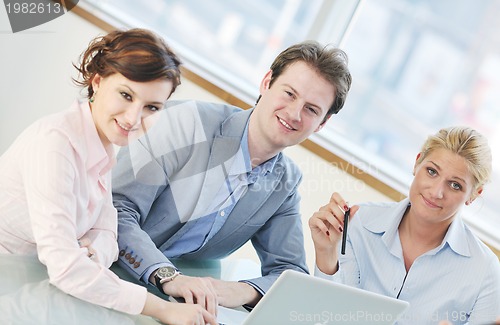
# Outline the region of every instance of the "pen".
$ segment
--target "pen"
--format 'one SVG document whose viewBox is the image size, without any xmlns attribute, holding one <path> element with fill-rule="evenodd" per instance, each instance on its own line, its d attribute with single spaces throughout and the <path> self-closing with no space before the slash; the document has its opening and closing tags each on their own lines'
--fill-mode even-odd
<svg viewBox="0 0 500 325">
<path fill-rule="evenodd" d="M 344 223 L 342 240 L 341 253 L 343 255 L 345 255 L 345 250 L 347 235 L 348 222 L 350 214 L 350 207 L 349 209 L 345 211 L 344 218 Z"/>
</svg>

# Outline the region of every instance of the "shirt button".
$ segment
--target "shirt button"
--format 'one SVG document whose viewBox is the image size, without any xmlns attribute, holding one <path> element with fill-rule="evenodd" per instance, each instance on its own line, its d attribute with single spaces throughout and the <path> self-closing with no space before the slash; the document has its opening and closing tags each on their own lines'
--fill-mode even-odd
<svg viewBox="0 0 500 325">
<path fill-rule="evenodd" d="M 220 214 L 223 218 L 225 215 L 225 211 L 221 211 Z"/>
</svg>

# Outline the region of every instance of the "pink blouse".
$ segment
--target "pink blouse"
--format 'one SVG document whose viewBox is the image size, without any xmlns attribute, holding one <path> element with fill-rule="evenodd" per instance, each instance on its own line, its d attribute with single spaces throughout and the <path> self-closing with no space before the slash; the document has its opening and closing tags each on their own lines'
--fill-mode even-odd
<svg viewBox="0 0 500 325">
<path fill-rule="evenodd" d="M 26 129 L 0 158 L 0 253 L 32 255 L 38 254 L 39 260 L 47 266 L 50 282 L 61 290 L 78 298 L 95 304 L 132 314 L 139 314 L 144 307 L 147 293 L 146 288 L 122 280 L 108 269 L 117 258 L 117 215 L 111 199 L 111 168 L 115 162 L 113 148 L 107 152 L 99 137 L 87 102 L 75 102 L 69 110 L 48 116 L 36 122 Z M 84 238 L 90 239 L 92 247 L 96 252 L 98 262 L 89 259 L 87 248 L 79 246 L 78 241 Z"/>
</svg>

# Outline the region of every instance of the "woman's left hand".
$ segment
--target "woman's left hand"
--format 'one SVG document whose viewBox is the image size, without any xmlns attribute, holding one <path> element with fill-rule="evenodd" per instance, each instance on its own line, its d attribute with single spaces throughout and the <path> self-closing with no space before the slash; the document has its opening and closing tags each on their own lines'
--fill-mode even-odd
<svg viewBox="0 0 500 325">
<path fill-rule="evenodd" d="M 83 248 L 87 248 L 87 256 L 93 261 L 97 263 L 99 262 L 98 257 L 96 252 L 91 245 L 92 244 L 89 238 L 83 237 L 78 241 L 79 246 Z"/>
</svg>

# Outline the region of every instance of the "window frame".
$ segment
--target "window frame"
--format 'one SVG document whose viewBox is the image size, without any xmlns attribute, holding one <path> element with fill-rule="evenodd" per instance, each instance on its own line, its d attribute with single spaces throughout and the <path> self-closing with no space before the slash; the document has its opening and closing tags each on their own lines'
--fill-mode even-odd
<svg viewBox="0 0 500 325">
<path fill-rule="evenodd" d="M 407 195 L 411 181 L 411 177 L 400 174 L 394 175 L 381 160 L 378 164 L 369 163 L 363 159 L 363 152 L 346 146 L 342 135 L 334 134 L 335 141 L 328 140 L 332 133 L 327 131 L 322 133 L 315 133 L 302 143 L 304 147 L 351 175 L 363 181 L 373 188 L 395 201 L 399 201 Z M 258 87 L 253 87 L 219 68 L 201 59 L 181 44 L 162 35 L 183 58 L 182 72 L 184 77 L 230 104 L 244 108 L 249 108 L 253 106 L 258 94 Z M 343 1 L 335 0 L 323 0 L 321 12 L 307 36 L 311 39 L 315 39 L 324 44 L 329 43 L 337 44 L 341 47 L 356 21 L 357 15 L 365 0 Z M 116 28 L 128 28 L 132 26 L 151 28 L 138 21 L 128 21 L 126 18 L 104 12 L 85 0 L 81 0 L 73 10 L 74 13 L 91 22 L 106 31 L 110 31 Z M 473 219 L 464 212 L 464 221 L 474 230 L 477 235 L 498 253 L 500 249 L 500 238 L 488 223 L 483 220 Z"/>
</svg>

